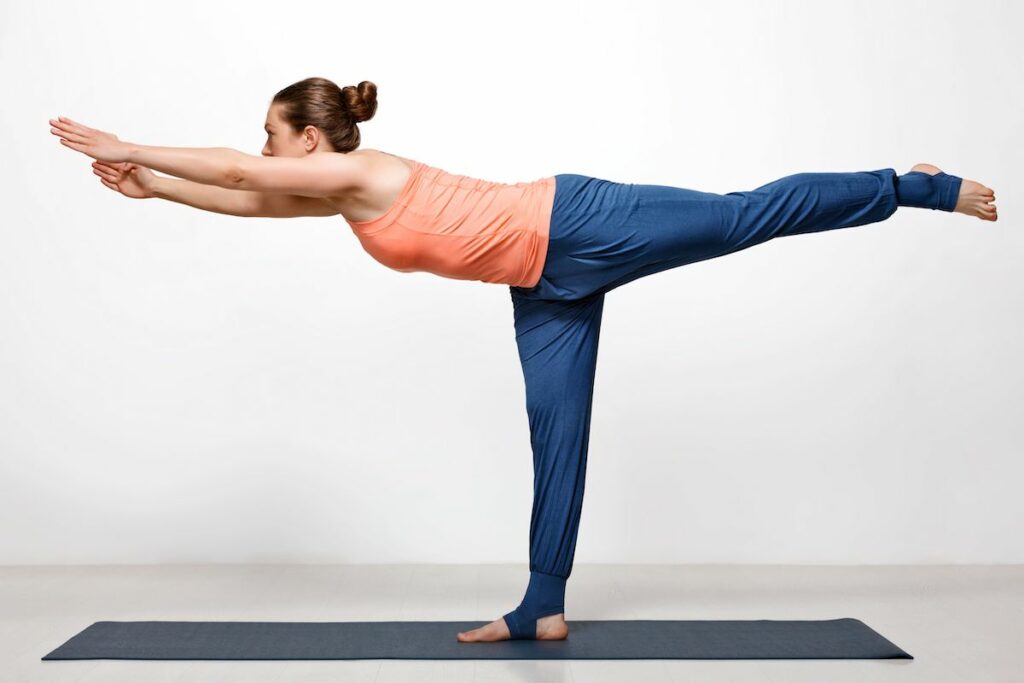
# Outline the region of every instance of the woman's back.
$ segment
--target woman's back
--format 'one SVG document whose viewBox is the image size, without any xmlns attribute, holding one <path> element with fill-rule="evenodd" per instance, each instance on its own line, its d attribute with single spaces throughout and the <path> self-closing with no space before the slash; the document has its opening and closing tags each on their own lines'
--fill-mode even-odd
<svg viewBox="0 0 1024 683">
<path fill-rule="evenodd" d="M 363 209 L 372 216 L 365 220 L 352 220 L 358 212 L 346 211 L 343 215 L 364 248 L 375 260 L 394 270 L 402 272 L 424 271 L 445 277 L 530 287 L 539 280 L 545 259 L 555 187 L 554 175 L 529 182 L 502 183 L 451 173 L 415 160 L 388 155 L 410 166 L 408 174 L 390 206 L 375 212 Z M 379 158 L 366 160 L 375 165 L 385 160 Z M 367 149 L 363 154 L 388 154 Z M 391 178 L 401 180 L 396 172 Z"/>
</svg>

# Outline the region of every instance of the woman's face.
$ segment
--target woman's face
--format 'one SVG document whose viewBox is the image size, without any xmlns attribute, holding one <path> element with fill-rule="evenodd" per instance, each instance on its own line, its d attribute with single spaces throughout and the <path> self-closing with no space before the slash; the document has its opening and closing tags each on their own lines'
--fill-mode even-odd
<svg viewBox="0 0 1024 683">
<path fill-rule="evenodd" d="M 329 143 L 322 139 L 319 130 L 313 126 L 306 126 L 302 132 L 296 134 L 290 126 L 279 117 L 283 105 L 273 103 L 268 110 L 265 125 L 266 141 L 261 154 L 265 156 L 290 157 L 302 157 L 317 151 L 328 151 Z"/>
</svg>

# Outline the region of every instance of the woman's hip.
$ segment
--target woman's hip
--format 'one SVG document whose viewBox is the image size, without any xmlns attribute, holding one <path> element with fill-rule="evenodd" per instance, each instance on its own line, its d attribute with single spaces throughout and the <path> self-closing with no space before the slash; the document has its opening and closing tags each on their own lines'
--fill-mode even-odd
<svg viewBox="0 0 1024 683">
<path fill-rule="evenodd" d="M 558 174 L 556 183 L 546 256 L 540 280 L 533 288 L 511 287 L 513 295 L 523 298 L 561 300 L 580 299 L 619 284 L 633 273 L 684 254 L 703 259 L 719 248 L 724 224 L 731 210 L 726 196 L 671 186 L 623 183 L 577 174 Z"/>
</svg>

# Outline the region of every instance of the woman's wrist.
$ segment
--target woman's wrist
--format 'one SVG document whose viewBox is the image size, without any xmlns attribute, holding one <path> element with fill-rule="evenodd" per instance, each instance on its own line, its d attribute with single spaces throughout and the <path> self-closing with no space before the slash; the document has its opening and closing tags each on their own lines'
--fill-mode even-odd
<svg viewBox="0 0 1024 683">
<path fill-rule="evenodd" d="M 125 161 L 132 163 L 137 163 L 137 157 L 140 146 L 134 143 L 126 142 L 125 144 L 127 147 L 126 157 Z"/>
<path fill-rule="evenodd" d="M 154 174 L 154 179 L 150 186 L 151 197 L 167 199 L 169 195 L 169 184 L 178 180 L 171 177 L 161 176 Z"/>
</svg>

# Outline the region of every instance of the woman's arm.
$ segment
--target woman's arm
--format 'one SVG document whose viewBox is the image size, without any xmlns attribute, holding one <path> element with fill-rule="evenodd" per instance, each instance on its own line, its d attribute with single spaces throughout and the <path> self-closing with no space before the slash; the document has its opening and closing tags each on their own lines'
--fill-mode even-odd
<svg viewBox="0 0 1024 683">
<path fill-rule="evenodd" d="M 224 188 L 171 177 L 159 176 L 151 170 L 136 164 L 124 163 L 110 164 L 100 161 L 93 161 L 93 171 L 105 186 L 127 197 L 138 199 L 158 197 L 204 210 L 225 214 L 249 217 L 255 216 L 272 217 L 325 216 L 335 215 L 340 212 L 329 200 L 291 195 L 256 192 Z"/>
<path fill-rule="evenodd" d="M 176 178 L 157 176 L 152 187 L 152 196 L 183 204 L 207 211 L 243 217 L 269 217 L 280 218 L 314 216 L 332 216 L 340 213 L 336 207 L 324 199 L 292 195 L 229 189 Z"/>
<path fill-rule="evenodd" d="M 321 198 L 344 193 L 353 189 L 359 176 L 356 161 L 341 153 L 316 153 L 301 157 L 269 157 L 249 155 L 230 148 L 189 148 L 161 147 L 131 144 L 126 160 L 164 173 L 200 183 L 233 189 L 297 195 L 308 197 Z"/>
</svg>

